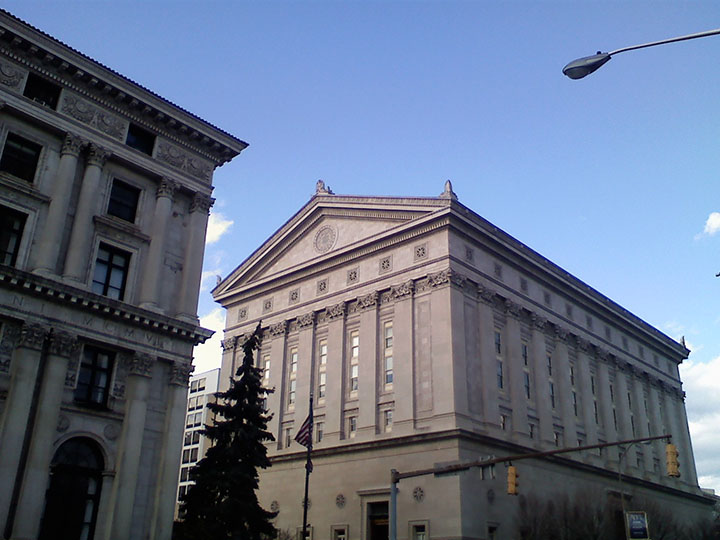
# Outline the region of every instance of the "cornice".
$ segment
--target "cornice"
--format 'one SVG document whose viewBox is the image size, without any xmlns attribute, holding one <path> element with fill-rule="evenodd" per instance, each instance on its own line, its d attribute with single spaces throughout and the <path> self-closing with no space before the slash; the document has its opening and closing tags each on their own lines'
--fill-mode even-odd
<svg viewBox="0 0 720 540">
<path fill-rule="evenodd" d="M 63 306 L 83 309 L 91 313 L 95 313 L 109 319 L 113 319 L 121 323 L 135 326 L 195 344 L 203 343 L 213 335 L 213 331 L 106 297 L 5 265 L 0 265 L 0 287 L 26 295 L 35 296 Z"/>
<path fill-rule="evenodd" d="M 6 11 L 0 9 L 0 49 L 8 57 L 76 92 L 87 97 L 109 109 L 121 113 L 138 124 L 147 126 L 164 136 L 211 158 L 217 166 L 229 161 L 247 147 L 246 143 L 129 79 L 15 17 Z"/>
</svg>

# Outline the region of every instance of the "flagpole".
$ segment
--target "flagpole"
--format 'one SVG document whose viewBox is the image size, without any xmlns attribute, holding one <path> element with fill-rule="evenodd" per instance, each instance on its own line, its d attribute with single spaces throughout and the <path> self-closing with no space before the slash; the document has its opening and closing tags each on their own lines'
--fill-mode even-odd
<svg viewBox="0 0 720 540">
<path fill-rule="evenodd" d="M 307 455 L 305 469 L 306 472 L 305 477 L 304 495 L 303 504 L 303 531 L 302 540 L 306 540 L 307 522 L 308 500 L 309 476 L 312 469 L 311 454 L 312 449 L 313 427 L 313 395 L 311 391 L 309 399 L 309 433 L 307 449 Z"/>
</svg>

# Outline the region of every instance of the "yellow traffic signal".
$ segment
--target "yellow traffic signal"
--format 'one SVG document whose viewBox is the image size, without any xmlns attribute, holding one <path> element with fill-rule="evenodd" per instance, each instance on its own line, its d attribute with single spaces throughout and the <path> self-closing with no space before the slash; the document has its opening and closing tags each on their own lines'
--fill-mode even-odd
<svg viewBox="0 0 720 540">
<path fill-rule="evenodd" d="M 510 495 L 518 495 L 518 477 L 517 470 L 515 466 L 509 466 L 507 470 L 507 493 Z"/>
<path fill-rule="evenodd" d="M 666 446 L 666 456 L 667 472 L 668 476 L 673 477 L 680 477 L 678 457 L 678 452 L 676 447 L 674 444 L 668 443 Z"/>
</svg>

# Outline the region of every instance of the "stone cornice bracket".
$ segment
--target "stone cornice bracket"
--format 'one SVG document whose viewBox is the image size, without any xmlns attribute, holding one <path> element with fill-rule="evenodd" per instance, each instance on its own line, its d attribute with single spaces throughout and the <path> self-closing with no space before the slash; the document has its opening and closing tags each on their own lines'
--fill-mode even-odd
<svg viewBox="0 0 720 540">
<path fill-rule="evenodd" d="M 49 349 L 49 353 L 53 355 L 69 358 L 74 353 L 78 346 L 76 336 L 64 331 L 53 332 L 50 338 Z"/>
<path fill-rule="evenodd" d="M 357 298 L 357 307 L 361 309 L 365 309 L 370 308 L 378 304 L 378 293 L 375 291 L 361 297 Z"/>
<path fill-rule="evenodd" d="M 94 165 L 100 168 L 102 168 L 106 162 L 111 155 L 111 151 L 93 143 L 88 144 L 87 165 Z"/>
<path fill-rule="evenodd" d="M 506 313 L 512 316 L 517 319 L 519 319 L 521 315 L 521 306 L 511 300 L 505 299 L 504 306 Z"/>
<path fill-rule="evenodd" d="M 225 339 L 221 341 L 221 348 L 225 351 L 231 350 L 235 348 L 236 338 L 237 337 L 231 337 Z"/>
<path fill-rule="evenodd" d="M 478 284 L 477 289 L 477 298 L 486 304 L 492 307 L 494 304 L 495 292 L 481 284 Z"/>
<path fill-rule="evenodd" d="M 413 280 L 409 280 L 397 286 L 391 286 L 389 296 L 393 300 L 397 300 L 411 297 L 414 291 L 415 285 Z"/>
<path fill-rule="evenodd" d="M 195 192 L 192 202 L 190 206 L 190 213 L 199 212 L 204 212 L 208 214 L 215 201 L 215 199 L 209 196 L 199 192 Z"/>
<path fill-rule="evenodd" d="M 83 148 L 88 142 L 81 137 L 72 133 L 67 132 L 63 141 L 61 152 L 61 155 L 70 155 L 78 157 Z"/>
<path fill-rule="evenodd" d="M 20 338 L 17 346 L 19 347 L 26 348 L 38 351 L 42 350 L 43 344 L 48 332 L 47 328 L 41 325 L 32 323 L 23 325 L 20 335 Z"/>
<path fill-rule="evenodd" d="M 451 275 L 451 269 L 447 269 L 436 273 L 432 273 L 428 275 L 428 280 L 430 287 L 436 288 L 451 283 L 450 277 Z"/>
<path fill-rule="evenodd" d="M 554 329 L 555 335 L 556 340 L 566 343 L 568 342 L 568 339 L 570 335 L 568 331 L 567 330 L 556 325 L 554 325 Z"/>
<path fill-rule="evenodd" d="M 588 355 L 592 356 L 594 353 L 594 345 L 588 340 L 582 337 L 578 336 L 576 338 L 577 345 L 580 350 Z"/>
<path fill-rule="evenodd" d="M 311 310 L 311 312 L 301 315 L 297 319 L 297 324 L 299 328 L 312 327 L 315 321 L 315 312 Z"/>
<path fill-rule="evenodd" d="M 156 192 L 156 198 L 165 197 L 169 198 L 172 200 L 175 192 L 178 187 L 178 184 L 172 180 L 164 177 L 162 177 Z"/>
<path fill-rule="evenodd" d="M 344 317 L 346 311 L 346 307 L 345 302 L 341 302 L 337 304 L 326 309 L 326 312 L 328 320 L 331 320 Z"/>
<path fill-rule="evenodd" d="M 543 317 L 534 313 L 532 313 L 530 317 L 532 325 L 534 328 L 541 332 L 543 332 L 548 328 L 549 324 L 547 320 Z"/>
<path fill-rule="evenodd" d="M 128 366 L 127 366 L 129 375 L 134 375 L 146 377 L 151 377 L 154 360 L 152 356 L 148 354 L 137 352 L 127 357 Z"/>
<path fill-rule="evenodd" d="M 187 387 L 190 375 L 194 370 L 194 366 L 189 363 L 182 363 L 176 361 L 172 363 L 169 377 L 168 384 L 176 386 Z"/>
<path fill-rule="evenodd" d="M 284 336 L 287 330 L 287 321 L 282 321 L 269 327 L 269 332 L 272 337 Z"/>
</svg>

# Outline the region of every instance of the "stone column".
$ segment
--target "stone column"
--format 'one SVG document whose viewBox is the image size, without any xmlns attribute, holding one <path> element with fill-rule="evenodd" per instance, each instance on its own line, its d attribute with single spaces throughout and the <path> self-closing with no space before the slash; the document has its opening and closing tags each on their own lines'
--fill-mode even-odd
<svg viewBox="0 0 720 540">
<path fill-rule="evenodd" d="M 45 370 L 40 393 L 36 419 L 29 450 L 28 459 L 13 532 L 13 538 L 22 539 L 35 538 L 38 533 L 43 507 L 37 503 L 44 499 L 49 479 L 49 472 L 65 380 L 65 376 L 68 368 L 68 359 L 76 347 L 76 339 L 65 331 L 51 334 Z"/>
<path fill-rule="evenodd" d="M 578 356 L 576 364 L 576 374 L 579 381 L 579 392 L 581 400 L 583 415 L 582 415 L 587 437 L 587 445 L 598 444 L 598 425 L 595 421 L 593 402 L 598 398 L 593 393 L 591 366 L 590 358 L 587 356 L 591 346 L 586 340 L 578 338 Z M 595 382 L 595 389 L 596 395 L 598 388 L 597 379 Z M 599 406 L 598 404 L 598 420 L 600 415 Z"/>
<path fill-rule="evenodd" d="M 524 389 L 524 368 L 521 349 L 522 342 L 519 319 L 520 315 L 520 307 L 514 303 L 506 301 L 505 347 L 504 361 L 508 375 L 512 410 L 512 427 L 513 437 L 522 442 L 526 442 L 529 436 L 528 419 L 528 405 Z"/>
<path fill-rule="evenodd" d="M 685 398 L 684 392 L 677 390 L 674 397 L 667 400 L 668 404 L 668 413 L 675 417 L 675 430 L 673 434 L 673 441 L 676 445 L 678 450 L 678 460 L 680 464 L 681 480 L 691 486 L 697 486 L 697 475 L 689 431 L 684 400 Z"/>
<path fill-rule="evenodd" d="M 597 384 L 598 404 L 602 428 L 605 438 L 605 442 L 613 442 L 618 440 L 619 434 L 615 427 L 613 412 L 613 402 L 610 390 L 609 356 L 600 352 L 597 356 L 598 363 L 597 378 Z M 602 454 L 606 459 L 606 465 L 610 468 L 611 462 L 617 462 L 618 452 L 617 447 L 609 447 L 602 450 Z"/>
<path fill-rule="evenodd" d="M 166 231 L 172 212 L 173 196 L 177 185 L 170 179 L 162 178 L 156 193 L 156 201 L 150 233 L 150 245 L 143 265 L 140 295 L 140 307 L 156 310 L 162 310 L 165 306 L 158 306 L 161 281 L 164 276 L 163 267 L 163 257 L 166 240 Z"/>
<path fill-rule="evenodd" d="M 554 447 L 553 434 L 553 411 L 550 398 L 549 377 L 547 362 L 548 355 L 545 331 L 547 327 L 547 321 L 541 317 L 534 314 L 530 317 L 532 321 L 532 333 L 531 354 L 533 365 L 535 399 L 539 418 L 539 435 L 541 447 Z"/>
<path fill-rule="evenodd" d="M 577 425 L 572 398 L 572 387 L 570 377 L 570 365 L 567 341 L 568 335 L 566 331 L 556 327 L 556 339 L 555 350 L 553 356 L 553 376 L 559 391 L 556 397 L 556 403 L 561 413 L 564 432 L 564 446 L 577 446 Z"/>
<path fill-rule="evenodd" d="M 54 275 L 57 271 L 58 258 L 68 212 L 70 197 L 72 193 L 77 166 L 78 158 L 84 142 L 81 138 L 71 133 L 67 133 L 63 143 L 59 165 L 51 189 L 51 198 L 44 226 L 40 232 L 35 250 L 35 263 L 33 272 L 43 275 Z"/>
<path fill-rule="evenodd" d="M 154 360 L 149 354 L 135 353 L 131 358 L 127 359 L 129 363 L 126 387 L 126 402 L 122 432 L 118 445 L 117 466 L 117 475 L 114 482 L 111 500 L 112 516 L 106 523 L 106 540 L 116 540 L 130 538 L 132 515 L 138 478 L 143 436 L 147 411 L 147 403 Z"/>
<path fill-rule="evenodd" d="M 482 389 L 482 417 L 484 425 L 490 429 L 498 429 L 499 423 L 499 393 L 496 374 L 496 355 L 494 345 L 494 334 L 495 330 L 493 308 L 494 294 L 488 290 L 481 288 L 479 294 L 478 310 L 479 314 L 479 334 Z"/>
<path fill-rule="evenodd" d="M 325 439 L 331 444 L 339 442 L 344 432 L 343 420 L 344 416 L 344 410 L 347 393 L 346 365 L 345 308 L 344 301 L 328 308 L 321 316 L 328 321 L 328 330 L 327 334 L 328 346 L 328 359 L 326 368 L 327 378 L 327 392 L 325 406 L 326 413 L 325 420 Z"/>
<path fill-rule="evenodd" d="M 4 530 L 7 518 L 21 455 L 26 428 L 28 424 L 34 386 L 38 373 L 43 346 L 48 330 L 41 325 L 31 324 L 22 327 L 17 345 L 13 353 L 10 387 L 3 411 L 2 423 L 0 427 L 0 482 L 3 487 L 0 491 L 0 530 Z"/>
<path fill-rule="evenodd" d="M 284 442 L 283 423 L 287 406 L 287 378 L 288 368 L 285 364 L 287 349 L 287 326 L 285 320 L 269 327 L 265 332 L 263 342 L 271 344 L 270 353 L 271 368 L 270 375 L 270 386 L 276 390 L 268 396 L 268 409 L 273 413 L 273 417 L 267 429 L 275 436 L 277 449 L 284 449 Z M 241 341 L 235 344 L 235 371 L 242 361 Z"/>
<path fill-rule="evenodd" d="M 94 229 L 93 218 L 99 211 L 98 205 L 100 189 L 100 179 L 103 166 L 110 155 L 110 151 L 90 143 L 88 156 L 70 239 L 65 261 L 64 277 L 72 281 L 84 284 L 87 280 L 87 271 L 91 253 L 91 241 Z"/>
<path fill-rule="evenodd" d="M 650 436 L 648 429 L 648 412 L 646 409 L 646 402 L 644 390 L 644 386 L 640 372 L 634 368 L 631 371 L 631 383 L 632 387 L 631 392 L 633 396 L 633 404 L 636 433 L 636 438 L 644 438 Z M 643 467 L 646 475 L 652 474 L 652 447 L 648 444 L 636 445 L 637 451 L 642 452 L 643 460 Z"/>
<path fill-rule="evenodd" d="M 209 211 L 214 201 L 210 196 L 200 193 L 196 193 L 190 207 L 189 231 L 184 258 L 181 287 L 179 295 L 178 317 L 197 324 L 197 308 L 201 277 L 204 249 Z"/>
<path fill-rule="evenodd" d="M 298 370 L 296 376 L 296 383 L 295 424 L 293 436 L 295 436 L 301 425 L 309 414 L 309 395 L 311 391 L 314 396 L 314 410 L 316 410 L 318 402 L 316 378 L 314 313 L 312 312 L 302 317 L 302 321 L 291 322 L 291 328 L 296 325 L 298 333 Z M 316 436 L 313 432 L 312 437 Z"/>
<path fill-rule="evenodd" d="M 649 415 L 651 431 L 650 432 L 653 436 L 666 434 L 667 429 L 661 416 L 660 412 L 658 387 L 656 386 L 659 381 L 654 378 L 648 377 L 648 399 Z M 652 453 L 654 458 L 658 459 L 659 463 L 659 470 L 654 472 L 656 478 L 662 479 L 666 478 L 665 451 L 665 445 L 666 441 L 661 440 L 652 442 Z"/>
<path fill-rule="evenodd" d="M 394 406 L 393 421 L 393 434 L 397 436 L 411 434 L 414 430 L 414 413 L 415 407 L 414 394 L 413 361 L 414 325 L 413 312 L 413 298 L 414 282 L 411 280 L 391 288 L 388 301 L 394 301 L 393 316 L 393 392 L 396 397 Z"/>
<path fill-rule="evenodd" d="M 360 343 L 358 393 L 358 438 L 369 439 L 374 437 L 378 428 L 377 416 L 378 390 L 380 382 L 378 376 L 378 359 L 381 363 L 383 358 L 379 358 L 378 351 L 377 293 L 373 292 L 368 295 L 358 299 L 357 307 L 362 310 L 360 314 L 359 337 Z"/>
<path fill-rule="evenodd" d="M 188 386 L 189 377 L 194 367 L 189 363 L 176 362 L 172 363 L 168 384 L 169 393 L 166 410 L 164 431 L 160 461 L 160 472 L 154 498 L 155 504 L 151 528 L 150 537 L 156 540 L 170 540 L 172 533 L 172 528 L 180 465 L 184 423 L 187 406 Z"/>
</svg>

